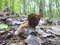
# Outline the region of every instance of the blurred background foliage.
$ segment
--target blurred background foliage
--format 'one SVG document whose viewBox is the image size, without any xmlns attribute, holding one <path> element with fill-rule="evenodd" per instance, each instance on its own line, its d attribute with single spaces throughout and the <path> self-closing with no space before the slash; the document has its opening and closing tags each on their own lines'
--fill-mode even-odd
<svg viewBox="0 0 60 45">
<path fill-rule="evenodd" d="M 8 11 L 14 12 L 16 14 L 23 15 L 27 15 L 31 13 L 35 13 L 41 15 L 43 16 L 41 17 L 45 17 L 56 18 L 60 18 L 60 0 L 0 0 L 0 11 L 3 11 L 7 6 L 10 10 Z"/>
</svg>

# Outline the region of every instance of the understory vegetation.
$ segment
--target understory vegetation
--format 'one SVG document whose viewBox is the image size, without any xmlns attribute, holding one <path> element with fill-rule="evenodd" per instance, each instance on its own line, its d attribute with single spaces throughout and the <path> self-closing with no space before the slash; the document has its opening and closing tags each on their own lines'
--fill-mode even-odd
<svg viewBox="0 0 60 45">
<path fill-rule="evenodd" d="M 36 13 L 36 14 L 40 14 L 41 11 L 42 10 L 42 13 L 43 13 L 43 17 L 50 17 L 50 18 L 60 18 L 60 0 L 0 0 L 0 11 L 3 11 L 7 7 L 9 8 L 9 11 L 11 11 L 20 15 L 27 15 L 31 13 Z M 42 9 L 41 9 L 42 8 Z M 40 9 L 41 9 L 41 10 Z"/>
</svg>

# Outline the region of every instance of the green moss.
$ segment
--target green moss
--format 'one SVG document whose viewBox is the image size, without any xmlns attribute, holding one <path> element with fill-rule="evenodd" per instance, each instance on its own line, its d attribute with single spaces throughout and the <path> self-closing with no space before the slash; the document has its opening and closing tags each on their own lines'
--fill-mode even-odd
<svg viewBox="0 0 60 45">
<path fill-rule="evenodd" d="M 6 24 L 0 24 L 0 29 L 7 29 L 8 27 L 8 25 Z"/>
</svg>

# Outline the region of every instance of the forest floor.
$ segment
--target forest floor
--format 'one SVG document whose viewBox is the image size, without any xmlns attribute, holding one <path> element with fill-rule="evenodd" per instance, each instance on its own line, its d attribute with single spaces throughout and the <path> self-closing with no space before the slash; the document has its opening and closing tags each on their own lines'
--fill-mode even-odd
<svg viewBox="0 0 60 45">
<path fill-rule="evenodd" d="M 7 18 L 6 14 L 9 15 L 11 13 L 4 13 L 4 16 L 1 18 L 0 16 L 0 45 L 17 45 L 19 44 L 19 42 L 23 41 L 21 40 L 23 39 L 15 35 L 14 34 L 14 33 L 20 24 L 22 24 L 26 22 L 27 20 L 27 16 L 25 16 L 25 15 L 20 17 L 16 17 L 12 15 L 13 16 L 8 16 Z M 53 45 L 57 44 L 55 45 L 60 45 L 60 19 L 52 19 L 46 18 L 42 18 L 39 22 L 38 27 L 37 25 L 36 30 L 40 35 L 41 33 L 41 36 L 45 38 L 46 40 L 47 38 L 47 42 L 50 41 L 52 41 L 50 43 L 52 42 L 53 43 L 55 44 Z M 48 44 L 46 44 L 46 45 L 50 45 Z M 0 15 L 2 15 L 1 13 Z M 11 44 L 11 43 L 12 43 L 13 44 Z M 17 43 L 18 42 L 18 44 Z M 16 43 L 16 44 L 15 44 L 15 43 Z M 44 45 L 45 45 L 45 44 L 44 44 Z"/>
</svg>

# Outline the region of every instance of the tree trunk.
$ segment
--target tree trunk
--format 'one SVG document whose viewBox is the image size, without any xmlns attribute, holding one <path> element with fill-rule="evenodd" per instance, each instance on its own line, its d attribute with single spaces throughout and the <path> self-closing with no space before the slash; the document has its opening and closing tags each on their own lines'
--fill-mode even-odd
<svg viewBox="0 0 60 45">
<path fill-rule="evenodd" d="M 50 12 L 50 18 L 53 18 L 52 11 L 52 0 L 49 0 L 49 4 Z"/>
<path fill-rule="evenodd" d="M 43 0 L 40 0 L 39 11 L 40 18 L 41 17 L 43 17 Z"/>
<path fill-rule="evenodd" d="M 26 7 L 25 0 L 22 1 L 24 1 L 24 5 L 23 3 L 24 7 L 24 10 L 23 8 L 24 11 L 25 16 L 26 14 Z"/>
</svg>

